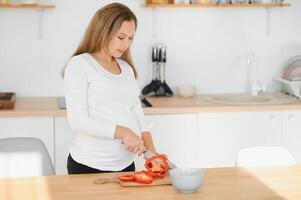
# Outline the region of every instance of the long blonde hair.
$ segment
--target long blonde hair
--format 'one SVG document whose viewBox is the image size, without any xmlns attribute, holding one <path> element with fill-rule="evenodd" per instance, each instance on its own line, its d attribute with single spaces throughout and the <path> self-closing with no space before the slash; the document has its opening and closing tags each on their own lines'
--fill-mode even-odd
<svg viewBox="0 0 301 200">
<path fill-rule="evenodd" d="M 91 53 L 98 52 L 102 49 L 107 50 L 109 42 L 117 32 L 121 26 L 124 21 L 135 21 L 135 26 L 137 29 L 137 19 L 134 13 L 126 6 L 122 4 L 118 3 L 112 3 L 103 7 L 96 12 L 89 24 L 82 40 L 76 51 L 71 55 L 74 56 L 84 53 Z M 131 57 L 130 48 L 128 48 L 121 57 L 124 60 L 130 65 L 134 73 L 136 79 L 137 77 L 137 71 L 134 65 Z M 65 66 L 62 72 L 62 76 L 64 77 L 64 74 L 66 66 Z"/>
</svg>

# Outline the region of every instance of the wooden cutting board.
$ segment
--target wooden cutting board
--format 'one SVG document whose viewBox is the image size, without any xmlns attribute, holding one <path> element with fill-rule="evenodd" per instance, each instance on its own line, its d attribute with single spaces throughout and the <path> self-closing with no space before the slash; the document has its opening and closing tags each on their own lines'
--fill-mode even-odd
<svg viewBox="0 0 301 200">
<path fill-rule="evenodd" d="M 119 176 L 126 174 L 129 174 L 129 172 L 125 173 L 112 173 L 112 175 L 107 177 L 101 177 L 97 178 L 92 182 L 95 184 L 115 183 L 117 183 L 124 187 L 137 187 L 141 186 L 143 187 L 148 186 L 165 185 L 169 185 L 171 184 L 169 176 L 169 174 L 165 174 L 164 178 L 158 179 L 160 178 L 154 179 L 154 181 L 150 184 L 142 184 L 135 182 L 123 182 L 118 179 L 118 175 Z"/>
</svg>

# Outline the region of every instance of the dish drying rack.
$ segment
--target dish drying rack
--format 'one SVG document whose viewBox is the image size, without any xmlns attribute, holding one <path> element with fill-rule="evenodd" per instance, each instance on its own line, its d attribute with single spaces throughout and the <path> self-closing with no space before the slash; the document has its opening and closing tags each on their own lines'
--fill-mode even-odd
<svg viewBox="0 0 301 200">
<path fill-rule="evenodd" d="M 284 92 L 285 92 L 298 98 L 301 99 L 301 80 L 299 81 L 290 81 L 282 78 L 276 77 L 273 79 L 281 83 L 282 83 Z"/>
</svg>

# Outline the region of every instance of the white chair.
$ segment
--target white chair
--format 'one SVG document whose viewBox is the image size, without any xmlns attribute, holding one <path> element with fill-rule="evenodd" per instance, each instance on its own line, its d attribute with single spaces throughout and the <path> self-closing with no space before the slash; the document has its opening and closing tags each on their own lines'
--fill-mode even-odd
<svg viewBox="0 0 301 200">
<path fill-rule="evenodd" d="M 0 177 L 11 177 L 32 176 L 55 175 L 54 168 L 51 161 L 49 154 L 43 142 L 39 139 L 35 138 L 30 138 L 8 138 L 0 139 Z"/>
<path fill-rule="evenodd" d="M 240 150 L 237 157 L 236 162 L 236 166 L 241 167 L 246 167 L 265 166 L 275 166 L 288 165 L 292 165 L 296 164 L 296 160 L 294 158 L 287 149 L 277 146 L 259 146 L 257 147 L 251 147 Z"/>
</svg>

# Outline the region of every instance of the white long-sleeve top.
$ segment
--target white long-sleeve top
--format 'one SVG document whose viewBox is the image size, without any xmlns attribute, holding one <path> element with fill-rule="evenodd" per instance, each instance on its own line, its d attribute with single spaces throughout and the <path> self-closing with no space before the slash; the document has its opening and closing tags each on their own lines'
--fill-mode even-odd
<svg viewBox="0 0 301 200">
<path fill-rule="evenodd" d="M 135 154 L 128 151 L 124 146 L 119 139 L 114 139 L 115 130 L 117 125 L 124 126 L 130 129 L 140 137 L 142 131 L 149 131 L 139 99 L 139 89 L 132 69 L 127 62 L 121 59 L 116 59 L 122 72 L 117 75 L 112 73 L 103 68 L 88 52 L 71 58 L 66 67 L 64 79 L 65 93 L 67 113 L 68 120 L 72 129 L 76 135 L 70 148 L 70 153 L 73 159 L 78 162 L 93 168 L 101 170 L 116 171 L 122 170 L 131 164 L 134 160 Z"/>
</svg>

